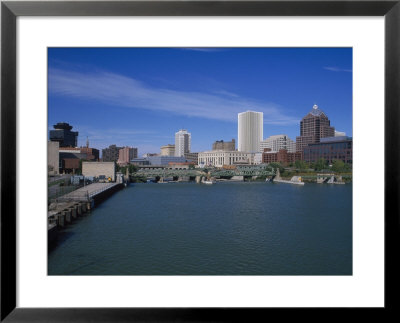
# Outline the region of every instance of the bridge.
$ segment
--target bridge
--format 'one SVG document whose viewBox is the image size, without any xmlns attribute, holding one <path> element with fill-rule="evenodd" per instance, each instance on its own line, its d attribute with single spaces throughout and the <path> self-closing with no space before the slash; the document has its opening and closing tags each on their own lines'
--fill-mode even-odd
<svg viewBox="0 0 400 323">
<path fill-rule="evenodd" d="M 242 176 L 246 177 L 255 176 L 275 176 L 275 170 L 271 167 L 264 164 L 259 165 L 239 165 L 231 169 L 219 168 L 211 167 L 213 168 L 195 169 L 182 169 L 160 168 L 153 168 L 149 169 L 145 168 L 140 168 L 137 172 L 130 174 L 134 177 L 157 178 L 157 177 L 161 178 L 176 177 L 174 178 L 193 177 L 212 177 L 216 178 L 227 177 Z"/>
</svg>

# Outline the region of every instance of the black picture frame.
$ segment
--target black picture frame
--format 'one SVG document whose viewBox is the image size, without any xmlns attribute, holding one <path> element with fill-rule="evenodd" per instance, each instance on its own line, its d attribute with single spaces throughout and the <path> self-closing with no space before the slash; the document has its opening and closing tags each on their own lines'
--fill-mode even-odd
<svg viewBox="0 0 400 323">
<path fill-rule="evenodd" d="M 250 321 L 266 319 L 274 312 L 284 318 L 287 313 L 304 316 L 319 314 L 342 318 L 342 315 L 358 309 L 343 309 L 340 313 L 335 309 L 279 309 L 179 308 L 36 308 L 16 308 L 16 157 L 16 20 L 17 16 L 385 16 L 385 176 L 385 307 L 381 309 L 362 309 L 365 316 L 382 320 L 382 316 L 395 311 L 398 305 L 399 275 L 400 271 L 397 262 L 399 254 L 399 233 L 400 229 L 399 210 L 400 201 L 399 186 L 399 161 L 400 80 L 400 0 L 389 0 L 371 1 L 367 0 L 339 1 L 326 0 L 296 1 L 259 0 L 259 1 L 77 1 L 70 2 L 50 1 L 2 1 L 1 6 L 1 295 L 1 321 L 10 322 L 87 322 L 91 321 L 104 322 L 153 321 L 244 321 Z"/>
</svg>

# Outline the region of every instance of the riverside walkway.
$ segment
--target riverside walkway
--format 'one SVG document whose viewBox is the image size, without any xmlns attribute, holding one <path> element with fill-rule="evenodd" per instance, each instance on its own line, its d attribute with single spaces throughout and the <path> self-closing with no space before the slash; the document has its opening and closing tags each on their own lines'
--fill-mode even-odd
<svg viewBox="0 0 400 323">
<path fill-rule="evenodd" d="M 120 183 L 93 183 L 80 188 L 55 199 L 48 207 L 48 242 L 54 241 L 57 237 L 58 228 L 63 227 L 72 222 L 73 220 L 89 211 L 99 203 L 117 191 L 124 187 L 124 185 Z"/>
<path fill-rule="evenodd" d="M 109 190 L 110 190 L 118 185 L 122 185 L 118 183 L 93 183 L 80 188 L 74 191 L 69 193 L 62 196 L 57 199 L 59 201 L 89 201 L 94 198 L 98 195 Z"/>
</svg>

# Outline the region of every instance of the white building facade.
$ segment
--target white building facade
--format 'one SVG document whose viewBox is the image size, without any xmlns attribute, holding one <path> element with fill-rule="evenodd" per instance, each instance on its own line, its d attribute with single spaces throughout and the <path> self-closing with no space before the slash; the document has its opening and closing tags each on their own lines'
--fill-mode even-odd
<svg viewBox="0 0 400 323">
<path fill-rule="evenodd" d="M 175 145 L 167 144 L 169 145 L 162 146 L 160 149 L 160 155 L 163 156 L 175 156 Z"/>
<path fill-rule="evenodd" d="M 337 131 L 335 130 L 334 136 L 337 137 L 342 137 L 346 136 L 346 133 L 345 132 Z"/>
<path fill-rule="evenodd" d="M 238 114 L 238 151 L 245 152 L 259 152 L 259 144 L 263 138 L 263 112 L 246 111 Z"/>
<path fill-rule="evenodd" d="M 262 155 L 264 155 L 260 152 L 256 152 L 258 153 L 254 153 L 254 164 L 257 165 L 261 164 L 262 162 Z"/>
<path fill-rule="evenodd" d="M 259 148 L 259 152 L 264 152 L 265 147 L 266 148 L 270 148 L 272 152 L 277 152 L 282 149 L 284 149 L 288 152 L 292 153 L 296 152 L 296 145 L 295 141 L 291 140 L 287 135 L 274 135 L 260 142 Z"/>
<path fill-rule="evenodd" d="M 187 130 L 183 129 L 182 129 L 175 133 L 175 156 L 178 157 L 184 156 L 185 153 L 189 153 L 191 148 L 191 135 Z"/>
<path fill-rule="evenodd" d="M 237 151 L 232 151 L 215 150 L 211 151 L 199 152 L 198 157 L 198 164 L 201 165 L 208 166 L 221 167 L 225 165 L 246 164 L 254 164 L 254 153 L 241 152 Z"/>
</svg>

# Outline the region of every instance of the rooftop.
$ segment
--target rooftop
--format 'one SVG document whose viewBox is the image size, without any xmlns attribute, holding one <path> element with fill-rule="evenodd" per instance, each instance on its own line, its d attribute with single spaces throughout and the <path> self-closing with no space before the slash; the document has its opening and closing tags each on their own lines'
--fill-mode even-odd
<svg viewBox="0 0 400 323">
<path fill-rule="evenodd" d="M 73 127 L 67 123 L 65 122 L 60 122 L 55 125 L 53 125 L 54 129 L 59 130 L 71 130 Z"/>
<path fill-rule="evenodd" d="M 323 115 L 327 116 L 326 115 L 323 111 L 319 109 L 318 105 L 314 104 L 312 110 L 308 113 L 314 116 L 319 116 Z"/>
</svg>

